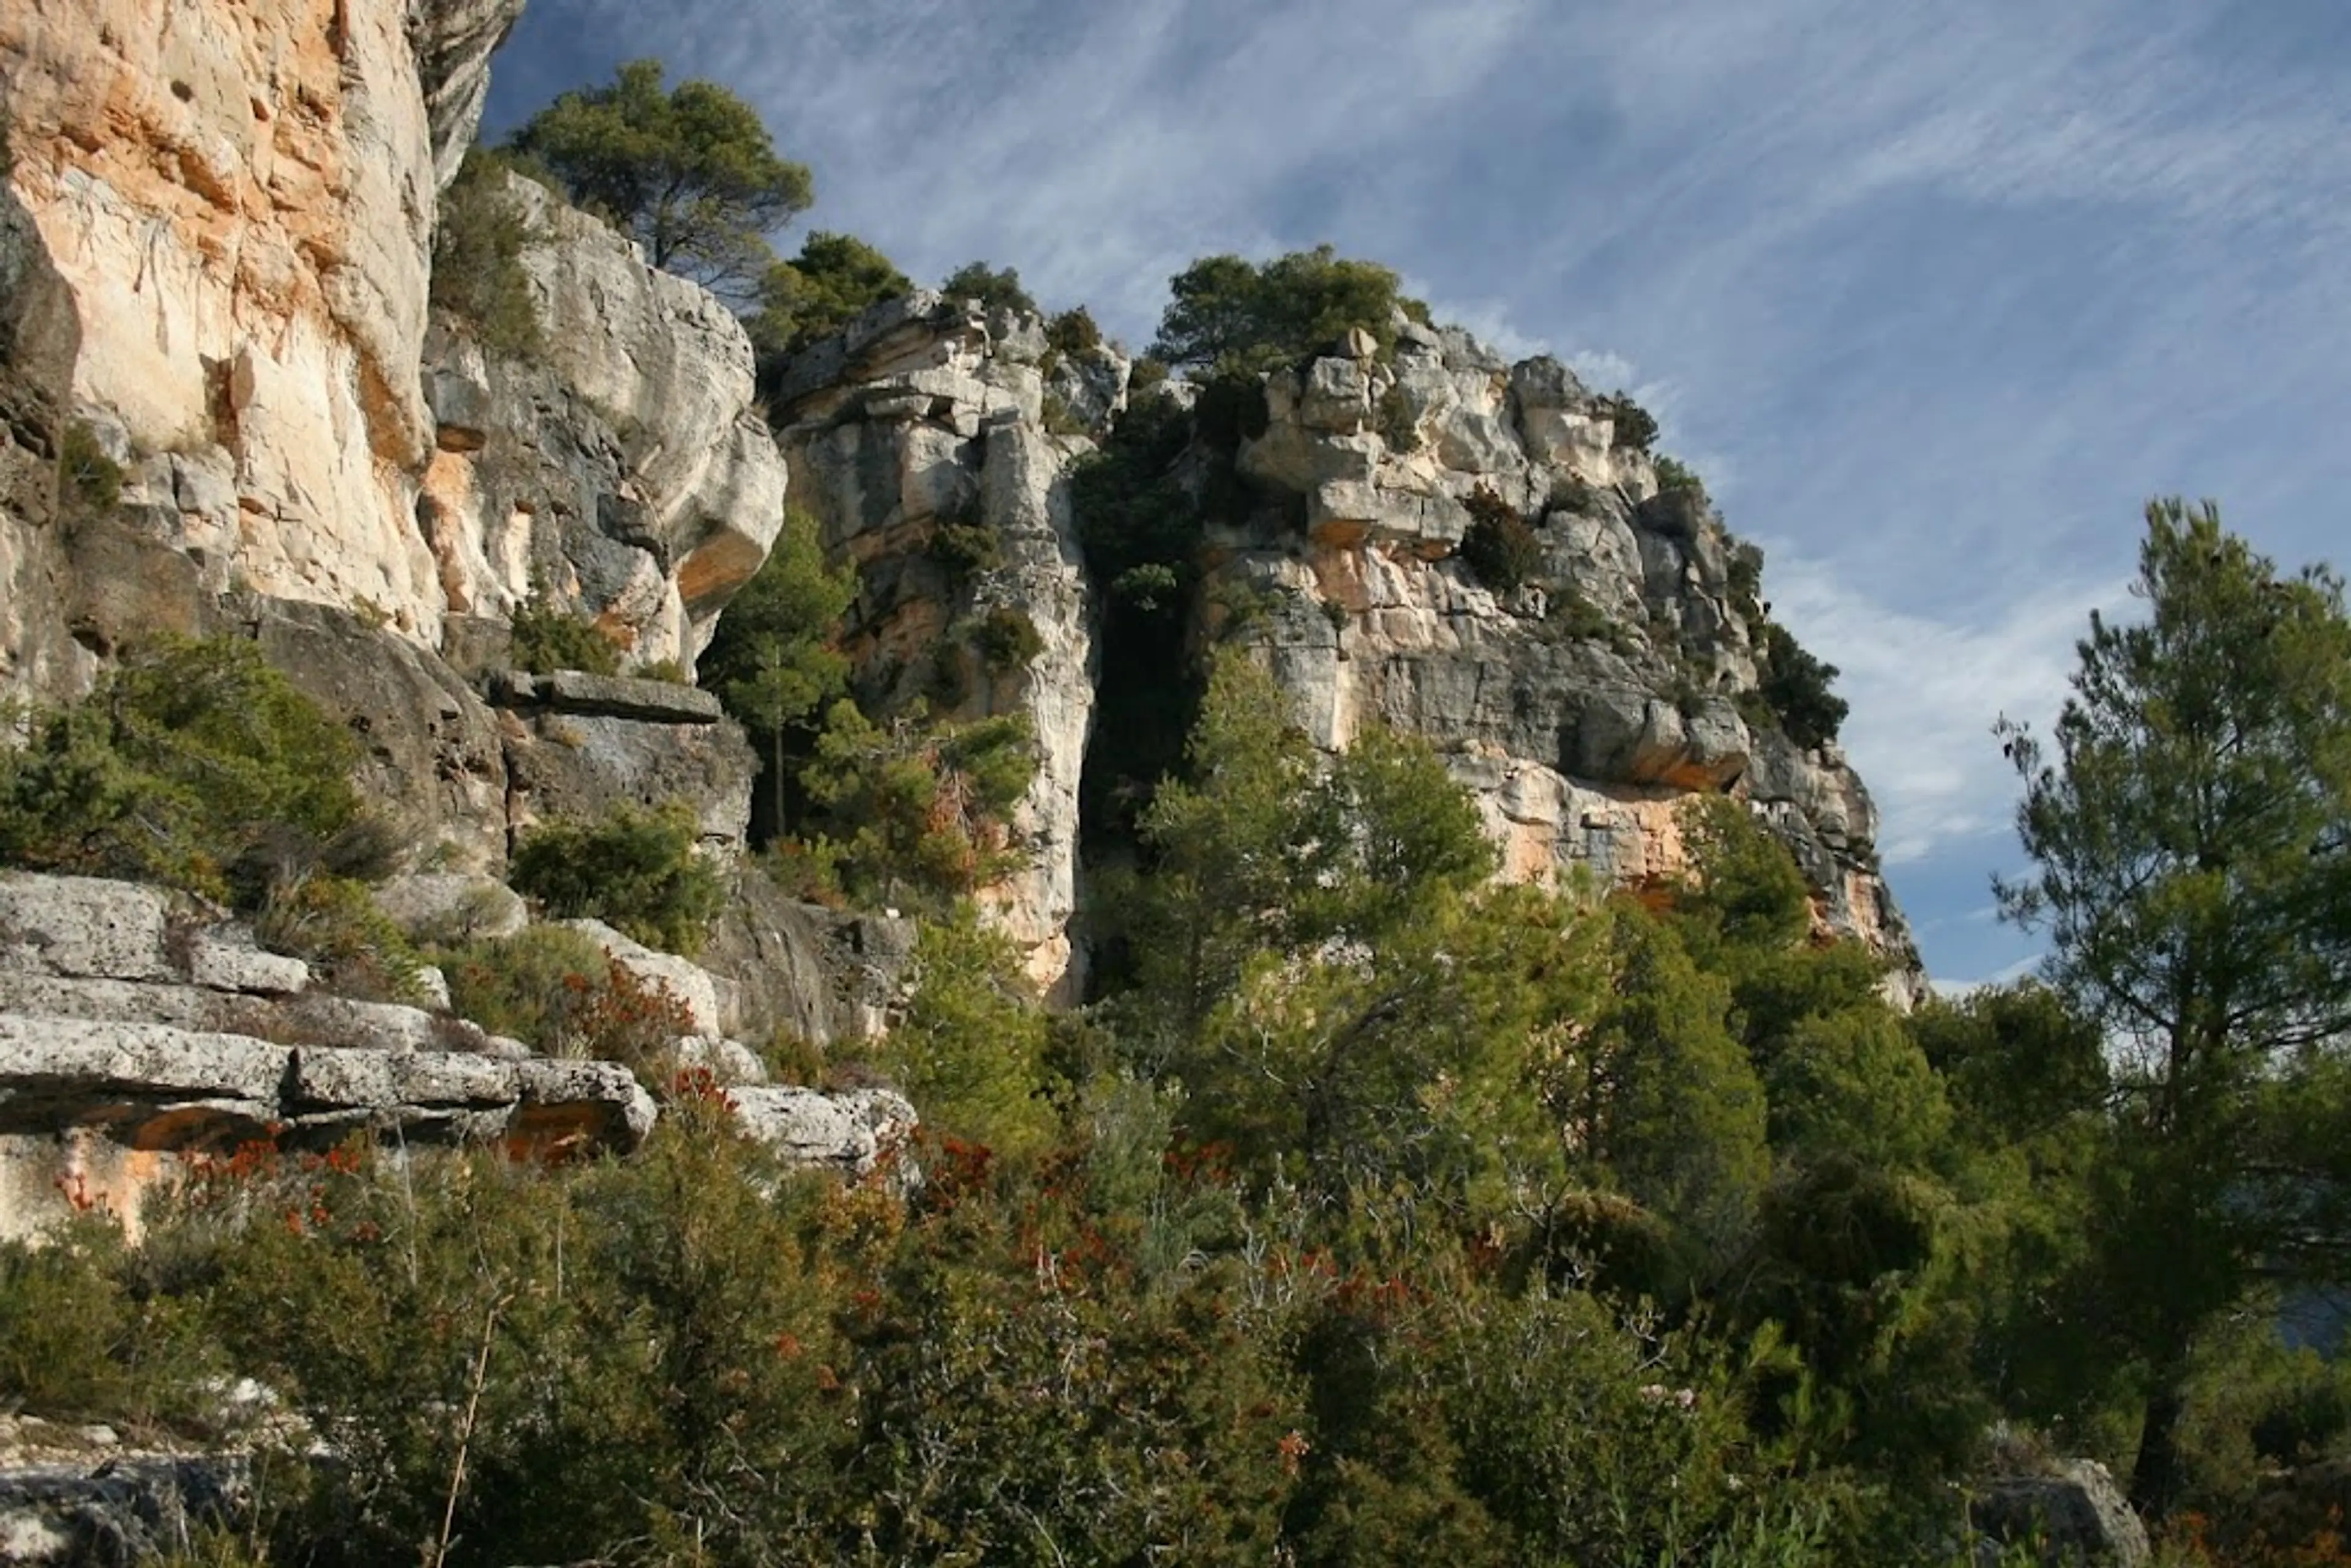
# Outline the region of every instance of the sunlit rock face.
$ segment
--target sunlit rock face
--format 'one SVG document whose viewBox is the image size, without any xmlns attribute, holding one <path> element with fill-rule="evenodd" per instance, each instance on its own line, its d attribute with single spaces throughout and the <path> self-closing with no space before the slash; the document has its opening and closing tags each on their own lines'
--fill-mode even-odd
<svg viewBox="0 0 2351 1568">
<path fill-rule="evenodd" d="M 1478 798 L 1510 877 L 1545 880 L 1584 866 L 1603 883 L 1654 884 L 1687 867 L 1675 803 L 1694 793 L 1726 792 L 1744 801 L 1792 849 L 1812 887 L 1817 932 L 1860 938 L 1900 961 L 1894 991 L 1910 997 L 1917 966 L 1907 930 L 1876 868 L 1876 810 L 1836 747 L 1801 747 L 1770 722 L 1755 722 L 1760 584 L 1701 491 L 1661 488 L 1654 458 L 1617 441 L 1612 407 L 1548 357 L 1508 364 L 1463 334 L 1400 322 L 1397 351 L 1384 363 L 1368 339 L 1266 380 L 1263 431 L 1242 441 L 1235 466 L 1275 502 L 1211 526 L 1212 572 L 1201 631 L 1249 649 L 1275 673 L 1318 746 L 1341 750 L 1371 722 L 1427 737 Z M 1460 551 L 1481 489 L 1533 527 L 1542 584 L 1498 592 L 1482 584 Z"/>
<path fill-rule="evenodd" d="M 1018 714 L 1030 726 L 1039 767 L 1010 825 L 1023 863 L 981 895 L 993 918 L 1029 951 L 1030 972 L 1050 995 L 1073 1000 L 1082 979 L 1069 928 L 1078 903 L 1078 791 L 1093 716 L 1096 677 L 1095 597 L 1084 571 L 1068 494 L 1068 466 L 1092 445 L 1085 436 L 1046 427 L 1047 378 L 1070 390 L 1062 428 L 1083 426 L 1081 404 L 1100 423 L 1123 405 L 1128 362 L 1111 351 L 1052 362 L 1035 318 L 986 313 L 921 292 L 878 308 L 845 332 L 789 365 L 773 402 L 791 473 L 792 500 L 817 517 L 829 551 L 857 564 L 863 585 L 847 645 L 867 686 L 894 695 L 918 693 L 953 719 Z M 1037 651 L 1016 668 L 993 668 L 959 644 L 958 637 L 996 611 L 1019 611 L 1036 631 Z M 943 527 L 983 528 L 994 543 L 995 561 L 977 570 L 956 571 L 934 548 Z"/>
</svg>

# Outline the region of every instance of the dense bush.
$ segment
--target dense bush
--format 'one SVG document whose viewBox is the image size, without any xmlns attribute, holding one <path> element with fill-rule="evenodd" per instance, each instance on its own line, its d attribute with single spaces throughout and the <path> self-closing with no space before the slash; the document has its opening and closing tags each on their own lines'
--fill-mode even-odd
<svg viewBox="0 0 2351 1568">
<path fill-rule="evenodd" d="M 791 354 L 841 330 L 874 306 L 913 292 L 914 285 L 880 250 L 852 235 L 820 231 L 810 234 L 795 259 L 772 263 L 759 281 L 758 311 L 747 322 L 756 349 L 767 359 Z"/>
<path fill-rule="evenodd" d="M 58 470 L 60 498 L 69 510 L 86 517 L 110 512 L 119 502 L 124 480 L 123 470 L 107 454 L 93 430 L 86 422 L 75 421 L 67 423 L 60 438 Z"/>
<path fill-rule="evenodd" d="M 1001 674 L 1024 670 L 1044 649 L 1044 638 L 1030 616 L 1017 606 L 1005 605 L 993 608 L 980 617 L 971 630 L 971 643 L 989 672 Z"/>
<path fill-rule="evenodd" d="M 1660 492 L 1687 491 L 1704 496 L 1705 490 L 1702 479 L 1692 470 L 1668 455 L 1659 455 L 1655 459 L 1654 465 Z"/>
<path fill-rule="evenodd" d="M 653 809 L 623 802 L 598 820 L 558 819 L 526 831 L 513 854 L 509 878 L 517 890 L 535 900 L 550 917 L 597 917 L 646 945 L 688 955 L 697 951 L 722 904 L 723 880 L 717 867 L 696 852 L 700 828 L 689 805 L 674 800 Z"/>
<path fill-rule="evenodd" d="M 512 160 L 478 147 L 467 152 L 457 177 L 441 194 L 434 230 L 430 286 L 431 304 L 460 320 L 487 350 L 514 359 L 537 354 L 543 341 L 529 280 L 520 260 L 530 237 L 528 225 L 504 188 Z"/>
<path fill-rule="evenodd" d="M 1614 445 L 1633 451 L 1646 452 L 1653 446 L 1659 434 L 1659 428 L 1654 416 L 1625 394 L 1619 392 L 1599 400 L 1594 411 L 1597 414 L 1613 422 Z"/>
<path fill-rule="evenodd" d="M 478 941 L 442 956 L 455 1011 L 494 1033 L 517 1039 L 549 1056 L 620 1061 L 657 1092 L 668 1088 L 674 1067 L 673 1050 L 679 1038 L 697 1032 L 690 1011 L 666 987 L 637 978 L 581 932 L 557 925 L 535 925 L 510 937 Z"/>
<path fill-rule="evenodd" d="M 1459 548 L 1461 556 L 1480 583 L 1499 593 L 1511 591 L 1539 575 L 1544 563 L 1541 541 L 1521 515 L 1490 488 L 1480 484 L 1465 503 L 1472 517 Z"/>
<path fill-rule="evenodd" d="M 957 269 L 941 283 L 940 290 L 948 299 L 977 301 L 987 313 L 1008 312 L 1032 316 L 1040 314 L 1038 303 L 1020 283 L 1017 268 L 993 269 L 983 261 L 973 261 Z"/>
<path fill-rule="evenodd" d="M 1371 334 L 1384 355 L 1394 349 L 1395 311 L 1417 304 L 1402 297 L 1395 273 L 1374 264 L 1341 258 L 1328 245 L 1256 265 L 1230 254 L 1201 259 L 1170 280 L 1171 298 L 1150 353 L 1173 366 L 1249 375 L 1292 364 L 1334 346 L 1346 332 L 1359 329 Z"/>
<path fill-rule="evenodd" d="M 828 857 L 852 894 L 884 903 L 946 902 L 983 885 L 1010 866 L 1008 817 L 1035 775 L 1035 752 L 1025 723 L 1015 717 L 986 718 L 961 725 L 936 723 L 921 703 L 877 725 L 846 699 L 834 705 L 802 781 L 816 810 L 808 839 L 830 839 Z"/>
<path fill-rule="evenodd" d="M 1761 651 L 1763 669 L 1758 693 L 1791 739 L 1804 747 L 1815 747 L 1834 739 L 1850 706 L 1829 689 L 1840 672 L 1803 649 L 1786 629 L 1773 622 L 1766 626 Z"/>
<path fill-rule="evenodd" d="M 78 704 L 26 714 L 22 743 L 0 750 L 0 863 L 63 872 L 158 881 L 254 907 L 279 878 L 310 869 L 382 871 L 371 852 L 380 848 L 350 778 L 360 754 L 356 740 L 266 662 L 256 644 L 230 638 L 199 642 L 165 638 L 135 653 Z"/>
<path fill-rule="evenodd" d="M 601 676 L 619 673 L 622 650 L 588 616 L 568 611 L 540 597 L 516 606 L 510 616 L 510 657 L 514 667 L 536 674 L 550 674 L 559 670 L 574 670 Z"/>
<path fill-rule="evenodd" d="M 1055 315 L 1046 324 L 1046 336 L 1050 350 L 1066 356 L 1077 356 L 1092 352 L 1102 345 L 1104 336 L 1086 308 L 1080 306 Z"/>
<path fill-rule="evenodd" d="M 423 999 L 420 972 L 423 961 L 399 926 L 377 904 L 366 883 L 352 879 L 324 874 L 294 876 L 270 888 L 254 925 L 261 946 L 308 960 L 318 979 L 331 992 L 364 999 L 413 1003 Z"/>
</svg>

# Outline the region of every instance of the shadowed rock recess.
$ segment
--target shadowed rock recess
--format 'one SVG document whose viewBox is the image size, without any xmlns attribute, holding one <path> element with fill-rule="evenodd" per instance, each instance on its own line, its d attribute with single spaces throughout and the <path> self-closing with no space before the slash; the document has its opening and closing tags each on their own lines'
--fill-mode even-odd
<svg viewBox="0 0 2351 1568">
<path fill-rule="evenodd" d="M 865 1035 L 886 1023 L 909 943 L 897 919 L 791 904 L 742 863 L 755 763 L 738 728 L 699 692 L 643 674 L 686 672 L 798 504 L 861 581 L 844 641 L 861 692 L 1028 720 L 1039 767 L 1009 824 L 1019 864 L 981 899 L 1059 1000 L 1083 994 L 1087 773 L 1103 716 L 1109 594 L 1088 575 L 1071 473 L 1128 416 L 1130 362 L 1112 347 L 1056 352 L 1038 319 L 923 292 L 888 303 L 784 365 L 761 406 L 747 334 L 721 302 L 529 181 L 504 176 L 539 348 L 503 352 L 428 301 L 436 209 L 478 121 L 490 58 L 520 0 L 347 0 L 333 7 L 88 0 L 0 9 L 0 95 L 14 152 L 0 194 L 0 697 L 62 702 L 158 632 L 246 636 L 361 738 L 363 789 L 399 819 L 405 864 L 388 901 L 494 900 L 517 834 L 547 819 L 683 798 L 737 888 L 706 955 L 710 1040 Z M 1673 804 L 1696 790 L 1741 798 L 1792 848 L 1813 888 L 1817 929 L 1876 946 L 1905 998 L 1918 979 L 1906 928 L 1876 870 L 1873 805 L 1834 744 L 1807 748 L 1755 716 L 1761 599 L 1714 510 L 1618 439 L 1611 407 L 1551 359 L 1506 363 L 1463 333 L 1400 321 L 1393 352 L 1364 335 L 1262 381 L 1262 402 L 1207 485 L 1181 653 L 1238 645 L 1274 672 L 1316 744 L 1335 751 L 1374 721 L 1428 737 L 1479 801 L 1511 877 L 1656 881 L 1684 865 Z M 0 935 L 0 1229 L 30 1226 L 65 1192 L 132 1196 L 168 1159 L 267 1130 L 316 1142 L 356 1127 L 539 1145 L 627 1146 L 653 1109 L 618 1067 L 533 1058 L 452 1018 L 311 995 L 306 974 L 152 893 L 15 878 Z M 912 1115 L 900 1102 L 766 1089 L 742 1102 L 745 1119 L 806 1158 L 862 1169 Z M 509 622 L 528 603 L 581 615 L 620 650 L 632 676 L 510 671 Z M 1524 516 L 1542 558 L 1526 587 L 1482 586 L 1459 552 L 1480 489 Z M 1015 612 L 1036 632 L 1015 668 L 977 657 L 955 629 Z M 955 569 L 932 546 L 946 523 L 993 534 L 989 561 Z M 69 446 L 120 475 L 100 497 L 62 472 Z"/>
</svg>

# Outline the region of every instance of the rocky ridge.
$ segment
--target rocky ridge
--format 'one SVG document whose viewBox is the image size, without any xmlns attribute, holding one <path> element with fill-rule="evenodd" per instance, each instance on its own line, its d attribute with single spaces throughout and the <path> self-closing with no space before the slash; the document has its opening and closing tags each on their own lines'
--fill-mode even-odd
<svg viewBox="0 0 2351 1568">
<path fill-rule="evenodd" d="M 635 1147 L 653 1127 L 659 1108 L 628 1068 L 613 1062 L 546 1057 L 437 1006 L 431 1009 L 352 999 L 319 991 L 304 961 L 258 948 L 248 927 L 164 890 L 110 881 L 0 873 L 0 1236 L 27 1235 L 75 1210 L 102 1206 L 135 1223 L 145 1194 L 204 1158 L 228 1155 L 250 1141 L 321 1151 L 357 1133 L 402 1146 L 490 1143 L 534 1158 Z M 747 1131 L 797 1162 L 864 1176 L 913 1129 L 913 1108 L 886 1089 L 832 1094 L 768 1082 L 757 1055 L 726 1036 L 741 1009 L 729 983 L 678 957 L 652 952 L 594 923 L 580 923 L 622 969 L 681 999 L 693 1030 L 673 1048 L 679 1064 L 710 1071 Z M 409 910 L 429 920 L 447 901 L 410 886 Z"/>
</svg>

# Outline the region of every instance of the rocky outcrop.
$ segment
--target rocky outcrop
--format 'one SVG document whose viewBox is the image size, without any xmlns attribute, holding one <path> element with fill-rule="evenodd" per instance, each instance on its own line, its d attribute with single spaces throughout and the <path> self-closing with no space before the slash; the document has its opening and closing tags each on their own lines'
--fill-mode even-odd
<svg viewBox="0 0 2351 1568">
<path fill-rule="evenodd" d="M 0 873 L 0 1236 L 27 1235 L 77 1210 L 103 1205 L 134 1225 L 145 1194 L 196 1160 L 231 1153 L 252 1140 L 291 1148 L 327 1148 L 357 1133 L 416 1145 L 488 1142 L 530 1156 L 635 1147 L 654 1125 L 656 1104 L 626 1068 L 612 1062 L 542 1057 L 448 1012 L 319 994 L 301 960 L 258 950 L 246 928 L 162 889 L 102 880 Z M 580 923 L 623 969 L 684 1001 L 695 1033 L 679 1043 L 681 1065 L 711 1067 L 748 1133 L 772 1143 L 789 1161 L 862 1176 L 912 1133 L 913 1109 L 885 1090 L 841 1094 L 765 1087 L 758 1056 L 725 1037 L 738 1011 L 732 985 L 684 960 L 648 951 L 595 923 Z"/>
<path fill-rule="evenodd" d="M 235 6 L 95 0 L 93 5 L 15 7 L 0 22 L 0 107 L 13 126 L 14 164 L 0 212 L 0 675 L 25 692 L 57 695 L 88 682 L 92 663 L 132 633 L 185 626 L 187 603 L 235 590 L 359 611 L 428 649 L 476 642 L 472 630 L 538 593 L 588 611 L 638 662 L 691 664 L 725 601 L 758 567 L 782 518 L 783 465 L 754 409 L 750 345 L 733 316 L 703 288 L 648 267 L 632 243 L 521 180 L 510 191 L 532 238 L 523 257 L 545 346 L 526 362 L 489 363 L 453 322 L 432 323 L 427 298 L 437 193 L 463 159 L 486 93 L 488 57 L 518 16 L 521 0 L 364 0 L 326 10 L 288 0 Z M 69 549 L 56 536 L 57 447 L 78 427 L 122 475 L 121 504 L 96 507 Z"/>
<path fill-rule="evenodd" d="M 1079 549 L 1065 482 L 1069 464 L 1091 444 L 1043 427 L 1045 338 L 1034 317 L 987 314 L 929 293 L 890 301 L 787 367 L 772 399 L 792 476 L 791 499 L 818 517 L 827 548 L 858 565 L 862 587 L 846 643 L 868 695 L 887 704 L 919 695 L 952 718 L 1018 714 L 1030 725 L 1039 767 L 1011 824 L 1027 866 L 985 894 L 998 923 L 1029 951 L 1031 973 L 1050 994 L 1074 998 L 1081 979 L 1068 927 L 1077 904 L 1078 789 L 1092 719 L 1096 671 L 1094 604 Z M 1036 632 L 1037 651 L 1017 668 L 997 668 L 972 645 L 971 631 L 995 612 L 1020 615 Z M 939 547 L 946 529 L 982 530 L 986 559 L 953 559 Z M 1106 355 L 1098 377 L 1123 392 L 1124 363 Z"/>
<path fill-rule="evenodd" d="M 1336 751 L 1372 722 L 1426 737 L 1477 796 L 1510 877 L 1551 879 L 1583 866 L 1607 883 L 1650 883 L 1679 874 L 1687 862 L 1676 804 L 1694 792 L 1728 792 L 1744 800 L 1791 846 L 1813 887 L 1818 932 L 1865 940 L 1900 961 L 1890 989 L 1907 998 L 1917 981 L 1907 931 L 1876 870 L 1876 809 L 1838 749 L 1793 743 L 1757 696 L 1758 559 L 1742 553 L 1698 489 L 1661 490 L 1654 460 L 1616 439 L 1616 409 L 1550 358 L 1508 363 L 1463 333 L 1401 322 L 1392 356 L 1367 335 L 1263 382 L 1262 418 L 1244 417 L 1231 486 L 1213 486 L 1194 643 L 1235 642 L 1270 666 L 1316 743 Z M 1030 868 L 998 892 L 998 919 L 1030 947 L 1039 977 L 1072 989 L 1081 961 L 1064 935 L 1074 903 L 1076 790 L 1092 715 L 1097 603 L 1076 551 L 1065 475 L 1091 441 L 1046 434 L 1040 386 L 1050 382 L 1059 429 L 1107 421 L 1124 404 L 1125 361 L 1103 350 L 1103 368 L 1044 353 L 1039 325 L 919 294 L 883 306 L 785 367 L 775 392 L 797 500 L 820 517 L 829 547 L 859 567 L 862 589 L 850 645 L 871 695 L 961 691 L 960 713 L 1024 713 L 1037 727 L 1043 764 L 1022 814 Z M 1481 489 L 1530 523 L 1541 559 L 1528 586 L 1499 593 L 1480 582 L 1460 552 Z M 957 629 L 994 604 L 1018 605 L 1036 622 L 1044 651 L 1026 671 L 979 678 L 955 653 Z M 1002 552 L 1000 567 L 960 574 L 940 557 L 940 540 L 976 525 Z"/>
<path fill-rule="evenodd" d="M 2011 1548 L 2030 1544 L 2045 1564 L 2105 1564 L 2116 1568 L 2136 1568 L 2150 1560 L 2150 1547 L 2146 1529 L 2103 1466 L 2090 1459 L 2061 1462 L 2047 1472 L 1991 1479 L 1970 1505 L 1970 1523 L 1985 1540 L 1980 1561 L 2006 1563 L 2014 1561 Z"/>
<path fill-rule="evenodd" d="M 529 235 L 521 258 L 541 328 L 541 348 L 526 357 L 486 353 L 456 320 L 440 319 L 424 347 L 423 381 L 436 434 L 417 510 L 451 613 L 496 618 L 541 594 L 584 611 L 636 661 L 693 663 L 727 598 L 759 567 L 782 524 L 786 466 L 756 407 L 752 349 L 740 323 L 706 289 L 646 265 L 634 242 L 558 201 L 534 182 L 509 175 L 504 190 Z"/>
<path fill-rule="evenodd" d="M 1212 522 L 1207 633 L 1251 647 L 1277 674 L 1318 745 L 1341 749 L 1365 723 L 1383 723 L 1428 738 L 1478 797 L 1512 877 L 1550 877 L 1581 864 L 1606 881 L 1640 883 L 1677 873 L 1685 861 L 1673 804 L 1692 792 L 1726 791 L 1744 800 L 1792 848 L 1813 887 L 1819 930 L 1859 938 L 1905 961 L 1904 995 L 1915 963 L 1907 929 L 1876 871 L 1876 809 L 1834 746 L 1802 748 L 1761 715 L 1753 638 L 1763 611 L 1745 561 L 1698 490 L 1660 491 L 1652 458 L 1616 442 L 1613 407 L 1549 358 L 1507 365 L 1463 334 L 1401 322 L 1394 361 L 1384 363 L 1369 340 L 1266 380 L 1264 427 L 1237 450 L 1238 474 L 1285 504 Z M 1540 547 L 1540 569 L 1526 586 L 1500 593 L 1481 583 L 1459 551 L 1480 489 L 1526 518 Z"/>
<path fill-rule="evenodd" d="M 23 1565 L 111 1565 L 162 1561 L 185 1551 L 202 1531 L 234 1528 L 246 1520 L 252 1500 L 249 1461 L 242 1452 L 186 1453 L 138 1446 L 104 1425 L 68 1426 L 28 1416 L 0 1415 L 0 1562 Z"/>
</svg>

